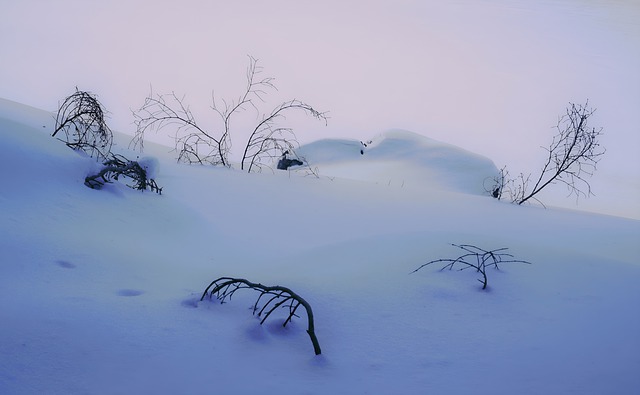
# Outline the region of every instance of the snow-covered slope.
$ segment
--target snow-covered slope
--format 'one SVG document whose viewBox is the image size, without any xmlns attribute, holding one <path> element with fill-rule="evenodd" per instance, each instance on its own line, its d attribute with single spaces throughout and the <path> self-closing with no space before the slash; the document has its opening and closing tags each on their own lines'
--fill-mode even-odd
<svg viewBox="0 0 640 395">
<path fill-rule="evenodd" d="M 395 131 L 375 140 L 361 156 L 357 144 L 345 145 L 346 153 L 337 155 L 335 142 L 326 149 L 308 149 L 307 154 L 324 176 L 318 179 L 285 172 L 250 174 L 219 168 L 178 165 L 158 147 L 155 152 L 159 165 L 156 179 L 164 194 L 135 191 L 117 183 L 97 192 L 82 185 L 85 176 L 96 169 L 96 163 L 75 153 L 51 136 L 51 114 L 4 101 L 0 103 L 0 254 L 0 394 L 81 394 L 179 393 L 384 394 L 538 394 L 542 393 L 635 394 L 640 388 L 640 314 L 639 221 L 568 211 L 515 206 L 483 196 L 468 188 L 468 173 L 483 175 L 493 164 L 464 151 Z M 261 326 L 250 310 L 254 300 L 248 293 L 222 305 L 198 299 L 208 283 L 219 276 L 237 276 L 265 284 L 289 286 L 313 306 L 322 355 L 315 356 L 305 330 L 304 314 L 283 329 L 279 316 Z M 516 257 L 533 263 L 505 265 L 489 272 L 489 289 L 481 292 L 475 271 L 438 271 L 437 265 L 409 275 L 417 266 L 433 259 L 453 257 L 459 252 L 448 243 L 469 243 L 488 249 L 506 247 Z M 430 148 L 436 160 L 424 157 Z M 339 157 L 321 157 L 322 151 Z"/>
<path fill-rule="evenodd" d="M 409 184 L 438 189 L 443 188 L 478 194 L 486 194 L 484 180 L 491 179 L 499 172 L 491 160 L 456 147 L 408 131 L 393 130 L 381 134 L 366 142 L 347 140 L 325 139 L 302 146 L 298 153 L 307 160 L 311 166 L 317 166 L 320 174 L 375 182 L 383 184 L 401 186 Z"/>
</svg>

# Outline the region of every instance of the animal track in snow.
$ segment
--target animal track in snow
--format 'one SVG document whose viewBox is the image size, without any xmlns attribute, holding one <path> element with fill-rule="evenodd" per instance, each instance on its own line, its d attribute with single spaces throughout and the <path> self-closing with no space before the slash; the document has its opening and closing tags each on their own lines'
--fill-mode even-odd
<svg viewBox="0 0 640 395">
<path fill-rule="evenodd" d="M 63 268 L 69 269 L 73 269 L 76 268 L 76 265 L 67 261 L 63 260 L 57 260 L 56 263 L 59 266 Z"/>
<path fill-rule="evenodd" d="M 184 300 L 181 303 L 182 306 L 192 308 L 197 308 L 199 299 L 197 298 L 192 298 Z"/>
<path fill-rule="evenodd" d="M 117 292 L 117 294 L 120 296 L 129 297 L 142 295 L 145 292 L 143 291 L 132 289 L 122 289 Z"/>
</svg>

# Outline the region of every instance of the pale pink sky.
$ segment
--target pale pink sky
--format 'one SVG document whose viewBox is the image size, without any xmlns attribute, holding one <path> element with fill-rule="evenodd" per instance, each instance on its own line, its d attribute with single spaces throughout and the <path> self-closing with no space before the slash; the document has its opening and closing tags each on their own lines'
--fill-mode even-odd
<svg viewBox="0 0 640 395">
<path fill-rule="evenodd" d="M 587 98 L 599 111 L 592 121 L 605 127 L 605 142 L 608 152 L 599 169 L 613 185 L 636 182 L 621 194 L 640 201 L 640 162 L 636 152 L 640 146 L 640 127 L 637 120 L 640 101 L 640 6 L 635 1 L 579 0 L 541 1 L 496 0 L 304 1 L 119 0 L 105 1 L 67 0 L 0 0 L 0 97 L 51 110 L 76 87 L 97 93 L 111 114 L 112 129 L 133 133 L 131 109 L 141 105 L 152 84 L 155 91 L 183 93 L 202 123 L 214 123 L 213 115 L 208 109 L 213 89 L 219 97 L 235 98 L 243 87 L 248 54 L 260 59 L 265 75 L 274 76 L 279 90 L 269 97 L 271 106 L 290 98 L 302 99 L 321 110 L 330 110 L 329 127 L 311 120 L 292 119 L 302 143 L 325 137 L 367 139 L 388 128 L 405 128 L 488 156 L 500 167 L 507 163 L 515 172 L 536 170 L 544 152 L 537 147 L 549 143 L 556 120 L 568 102 L 584 102 Z M 623 166 L 628 168 L 621 177 L 616 170 Z"/>
</svg>

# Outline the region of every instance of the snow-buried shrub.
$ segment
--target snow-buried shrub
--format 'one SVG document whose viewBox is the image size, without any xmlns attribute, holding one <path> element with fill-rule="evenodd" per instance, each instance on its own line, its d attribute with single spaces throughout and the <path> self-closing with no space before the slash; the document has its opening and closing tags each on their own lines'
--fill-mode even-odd
<svg viewBox="0 0 640 395">
<path fill-rule="evenodd" d="M 93 189 L 101 189 L 106 183 L 110 183 L 114 180 L 118 180 L 121 177 L 130 179 L 134 183 L 126 185 L 133 189 L 142 190 L 148 189 L 161 194 L 163 189 L 157 185 L 154 179 L 149 177 L 147 169 L 150 169 L 152 174 L 155 172 L 155 166 L 150 165 L 153 161 L 144 161 L 139 162 L 129 160 L 123 156 L 111 153 L 111 158 L 103 163 L 104 167 L 96 174 L 85 178 L 85 185 Z"/>
</svg>

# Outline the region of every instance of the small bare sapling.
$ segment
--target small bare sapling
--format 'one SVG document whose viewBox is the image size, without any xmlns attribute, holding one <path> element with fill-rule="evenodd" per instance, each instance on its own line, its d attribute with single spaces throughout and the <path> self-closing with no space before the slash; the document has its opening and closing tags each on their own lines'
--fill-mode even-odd
<svg viewBox="0 0 640 395">
<path fill-rule="evenodd" d="M 482 289 L 485 290 L 488 284 L 487 268 L 492 267 L 499 271 L 499 265 L 503 263 L 522 263 L 529 264 L 531 263 L 523 260 L 514 259 L 514 255 L 504 252 L 509 248 L 502 248 L 490 250 L 486 250 L 473 245 L 465 244 L 451 244 L 454 246 L 466 252 L 454 259 L 449 258 L 433 260 L 423 264 L 410 273 L 414 273 L 431 264 L 438 263 L 445 263 L 440 270 L 451 269 L 457 268 L 460 271 L 471 268 L 474 269 L 482 275 L 482 279 L 477 280 L 483 284 Z"/>
</svg>

